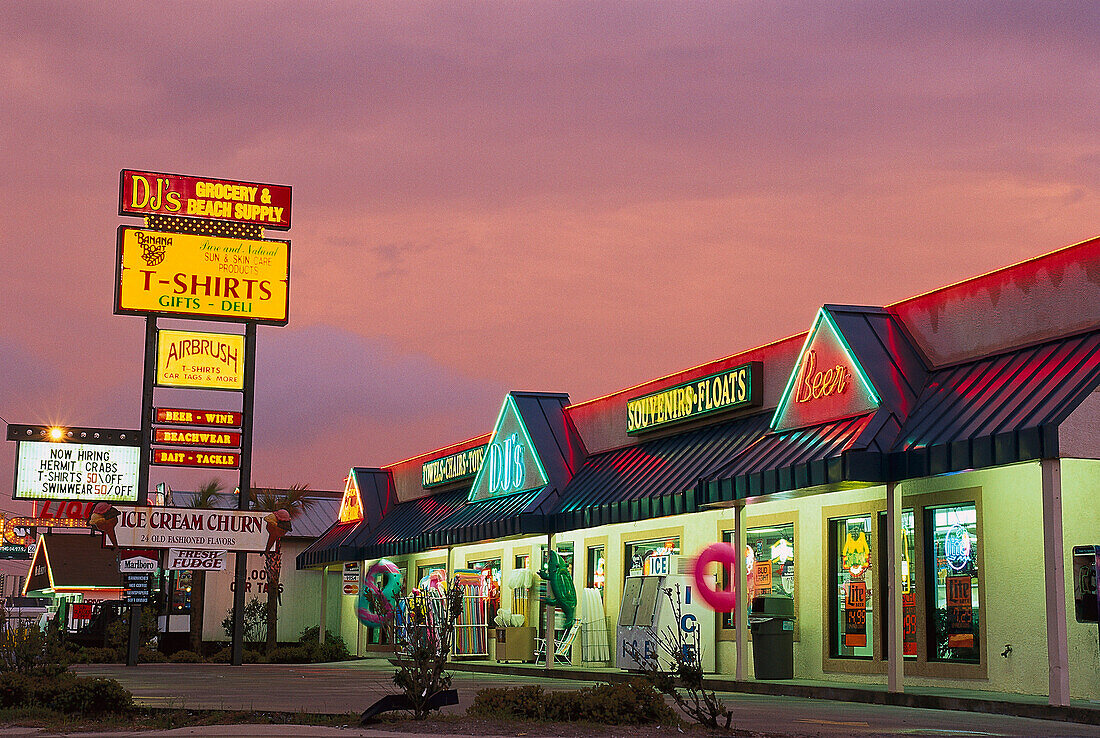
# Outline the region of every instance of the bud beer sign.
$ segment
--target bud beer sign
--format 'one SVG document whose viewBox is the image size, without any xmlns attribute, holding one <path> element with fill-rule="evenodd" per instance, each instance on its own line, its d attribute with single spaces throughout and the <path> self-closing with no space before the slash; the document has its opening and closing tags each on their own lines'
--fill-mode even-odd
<svg viewBox="0 0 1100 738">
<path fill-rule="evenodd" d="M 103 533 L 105 546 L 114 547 L 182 548 L 208 550 L 263 551 L 282 535 L 273 534 L 264 513 L 251 511 L 115 506 L 98 505 L 88 522 L 89 526 Z"/>
</svg>

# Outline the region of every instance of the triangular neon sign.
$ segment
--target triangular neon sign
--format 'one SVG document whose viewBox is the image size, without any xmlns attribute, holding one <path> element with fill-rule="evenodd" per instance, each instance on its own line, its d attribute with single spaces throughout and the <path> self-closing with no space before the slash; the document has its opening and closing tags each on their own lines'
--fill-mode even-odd
<svg viewBox="0 0 1100 738">
<path fill-rule="evenodd" d="M 507 496 L 542 487 L 549 483 L 548 477 L 516 405 L 514 398 L 510 393 L 506 398 L 494 428 L 492 439 L 486 451 L 483 463 L 475 479 L 468 497 L 469 502 Z"/>
<path fill-rule="evenodd" d="M 357 485 L 354 472 L 350 472 L 346 481 L 345 490 L 341 502 L 339 514 L 339 522 L 344 523 L 361 521 L 363 518 L 363 507 L 360 492 Z"/>
<path fill-rule="evenodd" d="M 826 308 L 821 308 L 803 346 L 771 423 L 771 430 L 776 431 L 805 427 L 869 412 L 879 407 L 881 399 L 840 330 Z"/>
</svg>

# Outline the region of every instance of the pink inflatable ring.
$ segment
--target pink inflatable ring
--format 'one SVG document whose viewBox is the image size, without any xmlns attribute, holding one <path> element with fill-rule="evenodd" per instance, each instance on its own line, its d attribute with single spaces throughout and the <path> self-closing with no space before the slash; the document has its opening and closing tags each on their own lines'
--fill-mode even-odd
<svg viewBox="0 0 1100 738">
<path fill-rule="evenodd" d="M 713 543 L 703 550 L 694 563 L 693 575 L 697 593 L 707 605 L 717 612 L 733 612 L 737 606 L 737 598 L 735 588 L 731 590 L 717 590 L 711 587 L 706 574 L 707 568 L 711 563 L 719 563 L 726 567 L 728 572 L 735 572 L 739 557 L 735 547 L 727 543 Z"/>
</svg>

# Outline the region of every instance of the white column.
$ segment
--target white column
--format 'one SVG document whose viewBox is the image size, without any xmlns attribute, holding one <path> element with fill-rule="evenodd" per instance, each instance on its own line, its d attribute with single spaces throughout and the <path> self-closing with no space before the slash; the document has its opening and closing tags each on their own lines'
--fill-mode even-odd
<svg viewBox="0 0 1100 738">
<path fill-rule="evenodd" d="M 747 590 L 748 584 L 744 553 L 747 545 L 747 535 L 745 525 L 745 504 L 739 503 L 735 508 L 736 542 L 735 546 L 736 552 L 735 561 L 737 606 L 734 614 L 736 654 L 735 679 L 742 682 L 746 677 L 745 668 L 748 652 L 748 612 L 749 594 Z"/>
<path fill-rule="evenodd" d="M 327 565 L 321 569 L 320 584 L 320 609 L 319 632 L 319 644 L 324 644 L 325 640 L 326 626 L 326 578 L 328 567 Z"/>
<path fill-rule="evenodd" d="M 891 482 L 887 484 L 887 569 L 889 578 L 888 595 L 885 612 L 887 617 L 887 640 L 886 647 L 888 655 L 887 670 L 889 692 L 903 692 L 904 661 L 903 646 L 902 542 L 902 508 L 901 491 L 896 483 Z"/>
<path fill-rule="evenodd" d="M 555 630 L 556 610 L 554 606 L 548 604 L 544 607 L 546 620 L 546 657 L 545 668 L 549 669 L 553 668 L 556 658 L 556 634 Z M 544 569 L 546 564 L 550 559 L 550 552 L 553 551 L 553 533 L 547 533 L 547 553 L 542 563 Z M 546 584 L 548 595 L 552 594 L 550 587 L 548 580 Z"/>
<path fill-rule="evenodd" d="M 1046 598 L 1046 616 L 1049 675 L 1049 704 L 1056 706 L 1068 706 L 1070 701 L 1067 621 L 1060 468 L 1060 458 L 1041 460 Z"/>
</svg>

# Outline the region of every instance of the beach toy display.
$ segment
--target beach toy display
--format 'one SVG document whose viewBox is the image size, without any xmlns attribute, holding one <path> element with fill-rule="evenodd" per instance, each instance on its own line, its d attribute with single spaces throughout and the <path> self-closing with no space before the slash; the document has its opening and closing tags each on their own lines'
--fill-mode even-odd
<svg viewBox="0 0 1100 738">
<path fill-rule="evenodd" d="M 392 562 L 386 559 L 379 559 L 367 572 L 361 587 L 356 610 L 358 619 L 369 628 L 380 628 L 388 616 L 393 613 L 401 590 L 402 577 L 399 568 Z M 381 587 L 377 582 L 381 578 Z"/>
</svg>

